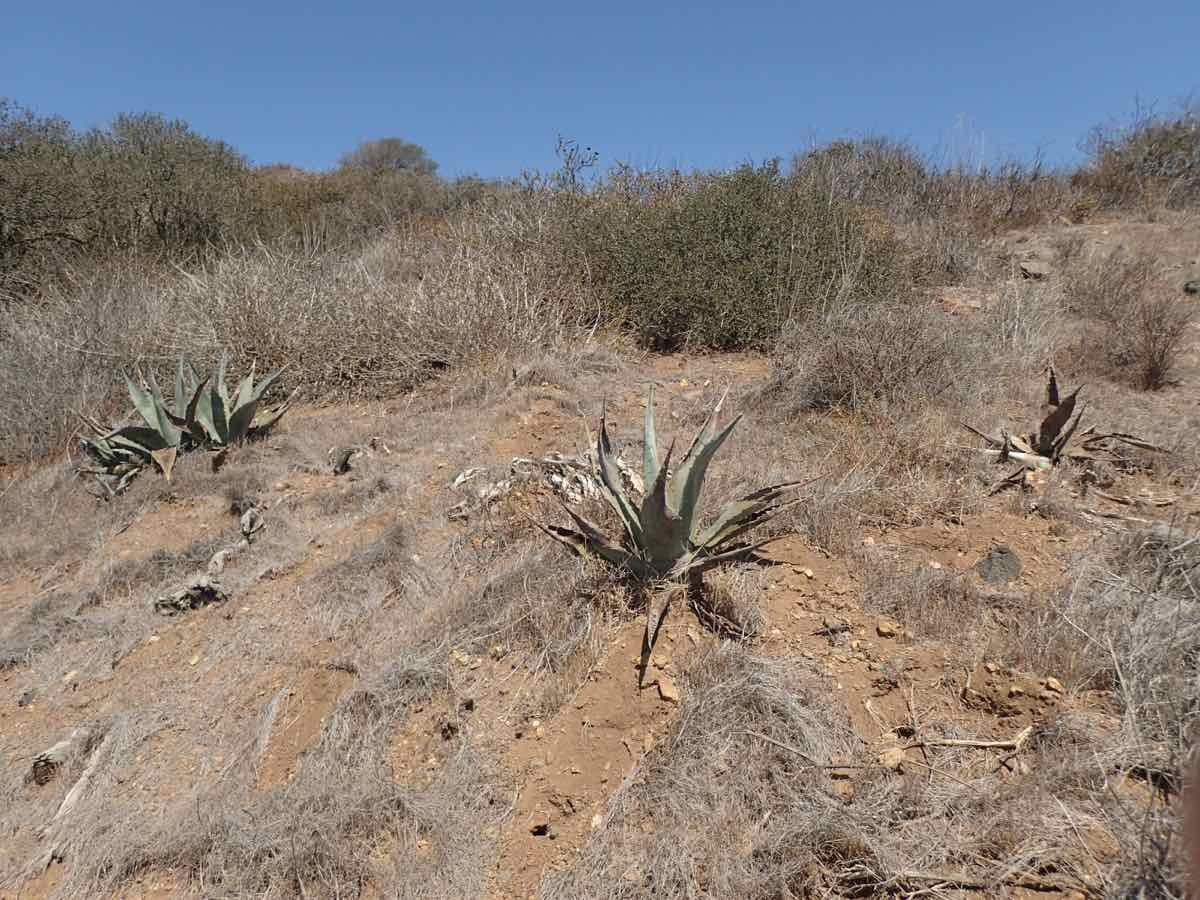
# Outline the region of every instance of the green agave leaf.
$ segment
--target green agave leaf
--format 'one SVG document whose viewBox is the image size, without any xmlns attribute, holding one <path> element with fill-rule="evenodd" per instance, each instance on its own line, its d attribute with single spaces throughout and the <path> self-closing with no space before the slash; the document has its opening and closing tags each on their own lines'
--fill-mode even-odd
<svg viewBox="0 0 1200 900">
<path fill-rule="evenodd" d="M 707 468 L 715 454 L 720 448 L 741 419 L 740 415 L 728 424 L 715 438 L 707 439 L 699 446 L 699 450 L 681 465 L 675 476 L 675 482 L 681 486 L 678 492 L 678 506 L 676 507 L 690 534 L 694 528 L 699 501 Z"/>
<path fill-rule="evenodd" d="M 215 442 L 220 445 L 227 445 L 229 432 L 228 427 L 228 407 L 227 394 L 223 380 L 217 380 L 211 384 L 208 397 L 209 413 L 213 426 L 213 433 Z"/>
<path fill-rule="evenodd" d="M 158 408 L 152 395 L 135 382 L 129 375 L 124 375 L 128 393 L 138 413 L 149 428 L 157 429 L 159 425 Z"/>
<path fill-rule="evenodd" d="M 182 417 L 184 413 L 189 395 L 189 393 L 185 387 L 184 376 L 184 361 L 181 356 L 177 363 L 174 386 L 174 393 L 175 401 L 174 412 L 176 416 Z"/>
<path fill-rule="evenodd" d="M 660 573 L 670 569 L 675 560 L 688 551 L 689 534 L 682 519 L 668 508 L 666 495 L 667 477 L 673 449 L 673 444 L 668 450 L 655 480 L 643 499 L 640 512 L 640 522 L 643 538 L 640 548 L 654 569 Z"/>
<path fill-rule="evenodd" d="M 171 446 L 156 429 L 148 427 L 131 425 L 123 427 L 108 437 L 109 442 L 115 445 L 126 447 L 149 455 L 153 451 Z"/>
<path fill-rule="evenodd" d="M 296 397 L 299 393 L 298 387 L 284 402 L 277 407 L 255 416 L 249 428 L 247 436 L 252 437 L 271 428 L 291 407 Z"/>
<path fill-rule="evenodd" d="M 179 445 L 181 438 L 181 433 L 167 408 L 153 372 L 149 371 L 148 378 L 151 395 L 154 405 L 157 421 L 157 427 L 167 446 Z"/>
<path fill-rule="evenodd" d="M 643 471 L 643 483 L 647 489 L 657 480 L 659 472 L 659 461 L 654 414 L 654 406 L 655 384 L 649 384 L 644 424 Z"/>
<path fill-rule="evenodd" d="M 741 533 L 780 511 L 785 506 L 775 506 L 777 500 L 787 491 L 806 482 L 790 481 L 767 486 L 723 507 L 713 522 L 694 537 L 693 543 L 700 550 L 711 551 Z"/>
<path fill-rule="evenodd" d="M 187 405 L 185 416 L 186 427 L 196 442 L 202 445 L 220 441 L 213 421 L 211 405 L 211 392 L 207 391 L 209 378 L 205 377 L 195 388 Z"/>
<path fill-rule="evenodd" d="M 218 362 L 218 366 L 214 382 L 215 394 L 220 400 L 221 406 L 221 418 L 227 420 L 230 413 L 231 404 L 226 384 L 226 376 L 229 359 L 228 350 L 223 350 Z M 214 408 L 214 421 L 217 415 Z"/>
<path fill-rule="evenodd" d="M 645 546 L 643 531 L 636 510 L 623 489 L 620 473 L 612 458 L 612 449 L 606 426 L 606 411 L 602 410 L 600 429 L 597 444 L 597 452 L 598 466 L 605 497 L 621 519 L 627 533 L 634 546 L 641 548 Z"/>
<path fill-rule="evenodd" d="M 229 420 L 228 427 L 228 442 L 232 444 L 242 442 L 248 436 L 259 405 L 258 401 L 252 401 L 238 405 Z M 279 413 L 276 419 L 283 414 Z"/>
<path fill-rule="evenodd" d="M 267 390 L 277 379 L 283 370 L 278 370 L 274 370 L 266 375 L 253 390 L 249 396 L 249 400 L 260 401 Z"/>
</svg>

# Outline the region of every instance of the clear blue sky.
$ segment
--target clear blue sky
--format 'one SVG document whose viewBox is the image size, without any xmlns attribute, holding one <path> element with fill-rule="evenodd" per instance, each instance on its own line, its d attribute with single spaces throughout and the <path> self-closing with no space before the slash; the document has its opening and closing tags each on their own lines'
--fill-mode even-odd
<svg viewBox="0 0 1200 900">
<path fill-rule="evenodd" d="M 880 131 L 932 149 L 1027 157 L 1040 146 L 1051 161 L 1071 160 L 1089 125 L 1130 112 L 1137 97 L 1167 106 L 1200 88 L 1200 0 L 1087 1 L 1006 3 L 824 0 L 820 3 L 608 2 L 403 3 L 393 0 L 194 2 L 111 0 L 9 0 L 0 19 L 0 93 L 38 111 L 63 115 L 80 127 L 102 123 L 121 111 L 157 111 L 184 118 L 200 132 L 227 140 L 257 163 L 285 161 L 311 168 L 327 167 L 363 138 L 394 135 L 424 144 L 446 174 L 508 175 L 553 165 L 554 138 L 560 132 L 597 147 L 604 161 L 710 167 L 788 155 L 813 141 Z"/>
</svg>

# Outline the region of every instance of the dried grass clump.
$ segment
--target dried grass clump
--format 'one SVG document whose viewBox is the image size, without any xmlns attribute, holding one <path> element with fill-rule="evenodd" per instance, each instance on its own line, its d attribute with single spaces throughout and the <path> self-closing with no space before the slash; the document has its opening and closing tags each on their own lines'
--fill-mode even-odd
<svg viewBox="0 0 1200 900">
<path fill-rule="evenodd" d="M 850 306 L 801 319 L 782 337 L 773 354 L 775 372 L 766 396 L 776 396 L 793 410 L 903 408 L 956 395 L 978 361 L 978 352 L 970 335 L 936 308 L 911 305 Z"/>
<path fill-rule="evenodd" d="M 758 898 L 785 896 L 815 882 L 824 859 L 838 855 L 871 857 L 852 814 L 847 816 L 825 770 L 814 766 L 837 756 L 851 756 L 855 744 L 847 723 L 836 715 L 825 699 L 827 693 L 814 678 L 781 661 L 754 657 L 737 644 L 725 644 L 705 656 L 692 669 L 685 703 L 674 727 L 632 780 L 626 781 L 610 802 L 602 824 L 569 869 L 550 876 L 541 889 L 543 898 L 630 898 L 650 895 L 672 897 L 702 896 Z M 649 832 L 640 827 L 642 821 L 654 822 Z"/>
<path fill-rule="evenodd" d="M 401 655 L 392 664 L 372 674 L 337 704 L 316 744 L 304 756 L 298 773 L 284 784 L 261 793 L 255 792 L 255 770 L 263 743 L 260 734 L 250 734 L 224 766 L 194 791 L 150 815 L 145 794 L 118 790 L 130 762 L 147 736 L 162 726 L 149 715 L 125 723 L 72 821 L 77 825 L 66 833 L 59 852 L 69 861 L 59 895 L 66 898 L 119 894 L 130 878 L 147 870 L 171 872 L 183 887 L 229 896 L 359 896 L 369 885 L 387 896 L 446 898 L 479 895 L 486 883 L 483 830 L 503 812 L 476 751 L 460 736 L 437 774 L 424 786 L 403 786 L 393 779 L 389 758 L 391 739 L 411 708 L 426 702 L 449 684 L 444 667 L 430 656 Z M 271 704 L 264 710 L 264 726 L 270 728 Z"/>
<path fill-rule="evenodd" d="M 1134 254 L 1118 249 L 1107 254 L 1080 255 L 1066 269 L 1066 290 L 1070 309 L 1096 324 L 1096 332 L 1077 351 L 1083 363 L 1093 370 L 1130 381 L 1145 390 L 1157 390 L 1168 384 L 1173 370 L 1186 344 L 1190 327 L 1198 315 L 1195 302 L 1159 282 L 1157 261 L 1148 254 Z"/>
<path fill-rule="evenodd" d="M 862 598 L 863 607 L 899 621 L 916 633 L 939 639 L 961 643 L 968 640 L 969 632 L 985 623 L 989 605 L 966 575 L 925 565 L 906 570 L 877 551 L 862 553 L 864 580 Z"/>
<path fill-rule="evenodd" d="M 158 364 L 166 380 L 170 360 L 185 352 L 202 364 L 214 361 L 221 346 L 262 369 L 288 367 L 288 379 L 306 385 L 309 397 L 341 399 L 388 395 L 408 389 L 446 369 L 545 348 L 582 335 L 580 323 L 597 326 L 595 310 L 558 250 L 546 197 L 523 195 L 482 205 L 448 219 L 437 232 L 401 231 L 356 250 L 312 254 L 264 247 L 231 250 L 185 272 L 166 273 L 142 263 L 112 270 L 96 269 L 47 289 L 34 303 L 11 305 L 0 328 L 0 461 L 37 458 L 62 447 L 77 429 L 77 409 L 106 417 L 117 410 L 123 387 L 119 372 L 136 364 Z"/>
</svg>

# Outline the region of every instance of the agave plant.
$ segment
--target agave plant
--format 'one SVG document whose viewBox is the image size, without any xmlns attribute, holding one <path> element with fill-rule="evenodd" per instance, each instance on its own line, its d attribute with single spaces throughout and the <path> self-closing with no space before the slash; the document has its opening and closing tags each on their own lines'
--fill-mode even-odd
<svg viewBox="0 0 1200 900">
<path fill-rule="evenodd" d="M 253 371 L 242 380 L 235 396 L 230 396 L 225 381 L 229 355 L 223 352 L 215 374 L 201 379 L 194 366 L 180 358 L 176 372 L 173 409 L 167 404 L 152 372 L 148 374 L 144 388 L 126 374 L 126 385 L 131 400 L 143 423 L 105 429 L 93 420 L 84 419 L 97 433 L 94 437 L 82 439 L 83 447 L 100 469 L 92 471 L 112 493 L 120 493 L 141 468 L 153 461 L 169 480 L 178 451 L 197 447 L 221 449 L 264 433 L 285 413 L 291 402 L 291 397 L 274 409 L 260 413 L 261 398 L 280 373 L 272 372 L 255 385 Z M 113 491 L 112 476 L 119 476 Z"/>
<path fill-rule="evenodd" d="M 1075 412 L 1081 386 L 1062 399 L 1055 371 L 1051 366 L 1048 376 L 1043 409 L 1047 411 L 1036 432 L 1025 438 L 1002 432 L 1000 438 L 996 438 L 970 426 L 965 427 L 988 442 L 990 448 L 984 451 L 1002 463 L 1012 461 L 1021 464 L 1023 468 L 1048 469 L 1057 465 L 1066 455 L 1067 446 L 1076 433 L 1084 410 L 1083 405 Z"/>
<path fill-rule="evenodd" d="M 191 441 L 198 446 L 216 449 L 224 448 L 261 435 L 274 425 L 290 407 L 294 394 L 276 408 L 259 412 L 262 396 L 278 377 L 281 370 L 272 371 L 255 385 L 254 369 L 242 379 L 235 395 L 231 395 L 226 384 L 226 372 L 229 360 L 228 354 L 223 351 L 215 374 L 200 379 L 193 365 L 180 360 L 177 368 L 175 386 L 175 413 L 166 409 L 151 377 L 151 398 L 177 428 L 185 429 Z"/>
<path fill-rule="evenodd" d="M 645 490 L 639 504 L 625 490 L 602 412 L 596 454 L 600 491 L 615 511 L 624 529 L 621 538 L 611 538 L 589 520 L 564 506 L 577 528 L 554 525 L 542 526 L 548 534 L 578 555 L 598 558 L 644 582 L 686 579 L 692 601 L 698 600 L 704 571 L 745 557 L 766 542 L 741 543 L 737 540 L 781 510 L 780 497 L 799 482 L 785 482 L 767 486 L 723 507 L 709 524 L 702 524 L 700 501 L 709 464 L 740 419 L 740 415 L 718 431 L 715 425 L 722 403 L 714 408 L 673 474 L 670 470 L 673 442 L 660 462 L 654 418 L 654 386 L 649 388 L 644 425 L 643 472 Z M 672 593 L 667 591 L 661 611 L 649 608 L 642 657 L 642 676 Z"/>
</svg>

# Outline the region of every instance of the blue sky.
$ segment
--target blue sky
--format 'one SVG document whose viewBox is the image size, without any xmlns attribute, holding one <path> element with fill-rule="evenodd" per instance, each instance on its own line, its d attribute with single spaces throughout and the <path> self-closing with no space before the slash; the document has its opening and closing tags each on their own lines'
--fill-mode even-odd
<svg viewBox="0 0 1200 900">
<path fill-rule="evenodd" d="M 954 155 L 1029 156 L 1040 147 L 1050 161 L 1070 161 L 1090 125 L 1129 113 L 1138 98 L 1166 107 L 1200 88 L 1200 2 L 1194 0 L 1106 3 L 1102 0 L 1008 4 L 864 0 L 820 3 L 612 2 L 407 3 L 381 0 L 208 2 L 59 0 L 7 4 L 0 34 L 0 95 L 88 127 L 123 111 L 156 111 L 186 119 L 200 132 L 227 140 L 258 164 L 285 161 L 312 168 L 328 167 L 363 138 L 394 135 L 423 144 L 447 175 L 501 176 L 552 166 L 557 133 L 597 147 L 604 163 L 716 167 L 789 154 L 815 141 L 880 132 Z"/>
</svg>

